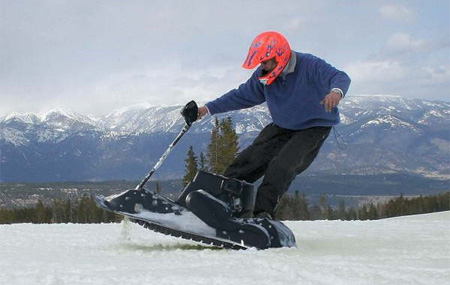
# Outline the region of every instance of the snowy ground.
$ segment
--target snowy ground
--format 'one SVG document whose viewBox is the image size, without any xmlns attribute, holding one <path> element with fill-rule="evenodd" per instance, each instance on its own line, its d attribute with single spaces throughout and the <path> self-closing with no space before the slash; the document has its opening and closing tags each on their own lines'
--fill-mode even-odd
<svg viewBox="0 0 450 285">
<path fill-rule="evenodd" d="M 155 233 L 130 223 L 91 225 L 60 224 L 56 225 L 37 225 L 25 224 L 0 226 L 0 284 L 193 284 L 388 284 L 450 284 L 450 212 L 396 218 L 376 221 L 338 221 L 286 222 L 296 234 L 298 249 L 281 249 L 237 251 L 214 249 Z"/>
</svg>

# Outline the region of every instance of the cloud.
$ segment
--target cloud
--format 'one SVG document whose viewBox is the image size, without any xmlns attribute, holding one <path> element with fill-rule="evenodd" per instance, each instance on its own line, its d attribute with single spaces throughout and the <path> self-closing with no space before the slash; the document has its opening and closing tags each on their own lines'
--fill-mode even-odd
<svg viewBox="0 0 450 285">
<path fill-rule="evenodd" d="M 284 30 L 290 31 L 293 32 L 300 32 L 306 30 L 306 29 L 308 25 L 307 20 L 302 18 L 297 17 L 293 17 L 293 18 L 286 19 L 284 26 Z"/>
<path fill-rule="evenodd" d="M 418 49 L 424 46 L 425 41 L 417 39 L 413 39 L 409 34 L 403 33 L 394 33 L 388 40 L 386 44 L 386 48 L 389 50 L 396 51 L 402 51 L 413 50 Z"/>
<path fill-rule="evenodd" d="M 228 91 L 247 79 L 251 75 L 248 71 L 239 68 L 239 65 L 224 65 L 199 68 L 186 67 L 175 61 L 171 61 L 162 66 L 158 66 L 158 68 L 152 68 L 137 70 L 132 70 L 110 74 L 94 84 L 92 88 L 79 97 L 77 101 L 71 102 L 72 106 L 77 106 L 76 110 L 80 110 L 91 113 L 105 113 L 120 106 L 125 106 L 147 102 L 153 105 L 162 105 L 183 104 L 191 100 L 202 101 L 208 101 L 214 99 Z M 90 98 L 92 104 L 87 106 L 85 103 Z M 95 106 L 97 104 L 103 108 L 102 112 Z"/>
<path fill-rule="evenodd" d="M 441 84 L 445 83 L 450 86 L 450 64 L 445 65 L 435 66 L 422 67 L 421 70 L 424 74 L 425 75 L 421 81 L 421 83 L 426 84 Z"/>
<path fill-rule="evenodd" d="M 398 80 L 402 78 L 407 74 L 407 70 L 402 66 L 400 62 L 396 61 L 373 61 L 367 60 L 369 61 L 360 61 L 352 63 L 346 66 L 345 69 L 349 74 L 353 81 L 357 81 L 361 83 L 368 82 L 390 82 Z"/>
<path fill-rule="evenodd" d="M 394 33 L 389 36 L 379 50 L 366 57 L 366 59 L 352 62 L 344 68 L 352 78 L 352 91 L 359 93 L 368 93 L 373 92 L 399 94 L 403 96 L 411 97 L 430 98 L 446 98 L 439 90 L 450 88 L 450 64 L 448 61 L 448 42 L 445 38 L 441 39 L 427 39 L 419 38 L 407 33 Z"/>
<path fill-rule="evenodd" d="M 265 30 L 276 30 L 286 35 L 294 50 L 311 53 L 350 73 L 353 77 L 352 92 L 367 92 L 356 88 L 360 79 L 363 87 L 372 84 L 380 94 L 400 90 L 399 95 L 409 96 L 409 92 L 395 86 L 412 86 L 415 90 L 425 77 L 430 83 L 445 80 L 449 49 L 448 18 L 448 5 L 441 1 L 425 6 L 415 1 L 405 2 L 409 6 L 397 4 L 381 5 L 379 1 L 359 1 L 344 6 L 340 0 L 289 0 L 274 4 L 270 0 L 226 1 L 194 0 L 153 1 L 137 0 L 132 2 L 116 0 L 80 1 L 56 0 L 29 1 L 28 0 L 0 1 L 0 115 L 17 110 L 33 111 L 59 107 L 66 107 L 95 114 L 107 112 L 125 105 L 147 102 L 151 104 L 181 104 L 190 99 L 211 100 L 244 82 L 252 74 L 240 68 L 253 36 Z M 433 88 L 433 94 L 444 94 L 449 88 L 441 88 L 444 83 Z M 339 17 L 348 13 L 352 17 Z"/>
<path fill-rule="evenodd" d="M 382 5 L 379 9 L 379 11 L 380 15 L 384 18 L 395 20 L 404 21 L 411 21 L 414 17 L 414 11 L 409 8 L 405 6 L 393 4 L 385 4 L 387 5 Z"/>
</svg>

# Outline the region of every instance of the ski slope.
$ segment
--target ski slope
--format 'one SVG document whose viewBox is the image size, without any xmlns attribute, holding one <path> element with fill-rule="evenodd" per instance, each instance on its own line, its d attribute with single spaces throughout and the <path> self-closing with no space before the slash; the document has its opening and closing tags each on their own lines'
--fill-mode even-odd
<svg viewBox="0 0 450 285">
<path fill-rule="evenodd" d="M 402 217 L 375 221 L 306 221 L 286 222 L 296 235 L 298 249 L 281 249 L 236 251 L 216 249 L 155 233 L 128 222 L 117 224 L 93 224 L 89 225 L 69 224 L 42 225 L 22 224 L 0 226 L 0 284 L 194 284 L 353 284 L 450 284 L 450 211 L 432 214 Z"/>
</svg>

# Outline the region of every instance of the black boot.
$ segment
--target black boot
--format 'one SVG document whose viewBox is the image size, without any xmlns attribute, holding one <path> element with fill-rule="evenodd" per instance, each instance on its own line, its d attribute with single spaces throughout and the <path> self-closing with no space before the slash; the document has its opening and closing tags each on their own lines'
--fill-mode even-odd
<svg viewBox="0 0 450 285">
<path fill-rule="evenodd" d="M 250 220 L 240 219 L 233 217 L 231 208 L 225 203 L 207 192 L 203 190 L 198 190 L 190 193 L 186 199 L 186 204 L 187 208 L 208 225 L 216 229 L 218 237 L 224 238 L 238 243 L 242 243 L 247 246 L 251 246 L 260 249 L 265 249 L 271 246 L 271 240 L 268 231 L 263 227 L 254 223 Z"/>
</svg>

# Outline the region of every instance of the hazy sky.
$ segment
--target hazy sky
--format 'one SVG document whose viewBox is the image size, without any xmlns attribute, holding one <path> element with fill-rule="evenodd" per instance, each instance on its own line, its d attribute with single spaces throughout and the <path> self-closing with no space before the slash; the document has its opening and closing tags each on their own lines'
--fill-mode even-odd
<svg viewBox="0 0 450 285">
<path fill-rule="evenodd" d="M 251 71 L 242 70 L 241 66 L 251 42 L 256 35 L 267 30 L 276 30 L 286 35 L 294 50 L 315 54 L 348 73 L 353 80 L 348 95 L 369 94 L 389 94 L 415 98 L 450 101 L 450 0 L 395 1 L 319 0 L 264 1 L 182 0 L 169 1 L 76 0 L 0 0 L 0 116 L 12 112 L 40 112 L 59 107 L 69 108 L 82 113 L 96 115 L 105 114 L 124 106 L 145 103 L 153 105 L 183 103 L 193 99 L 200 101 L 211 100 L 236 87 L 251 75 Z"/>
</svg>

